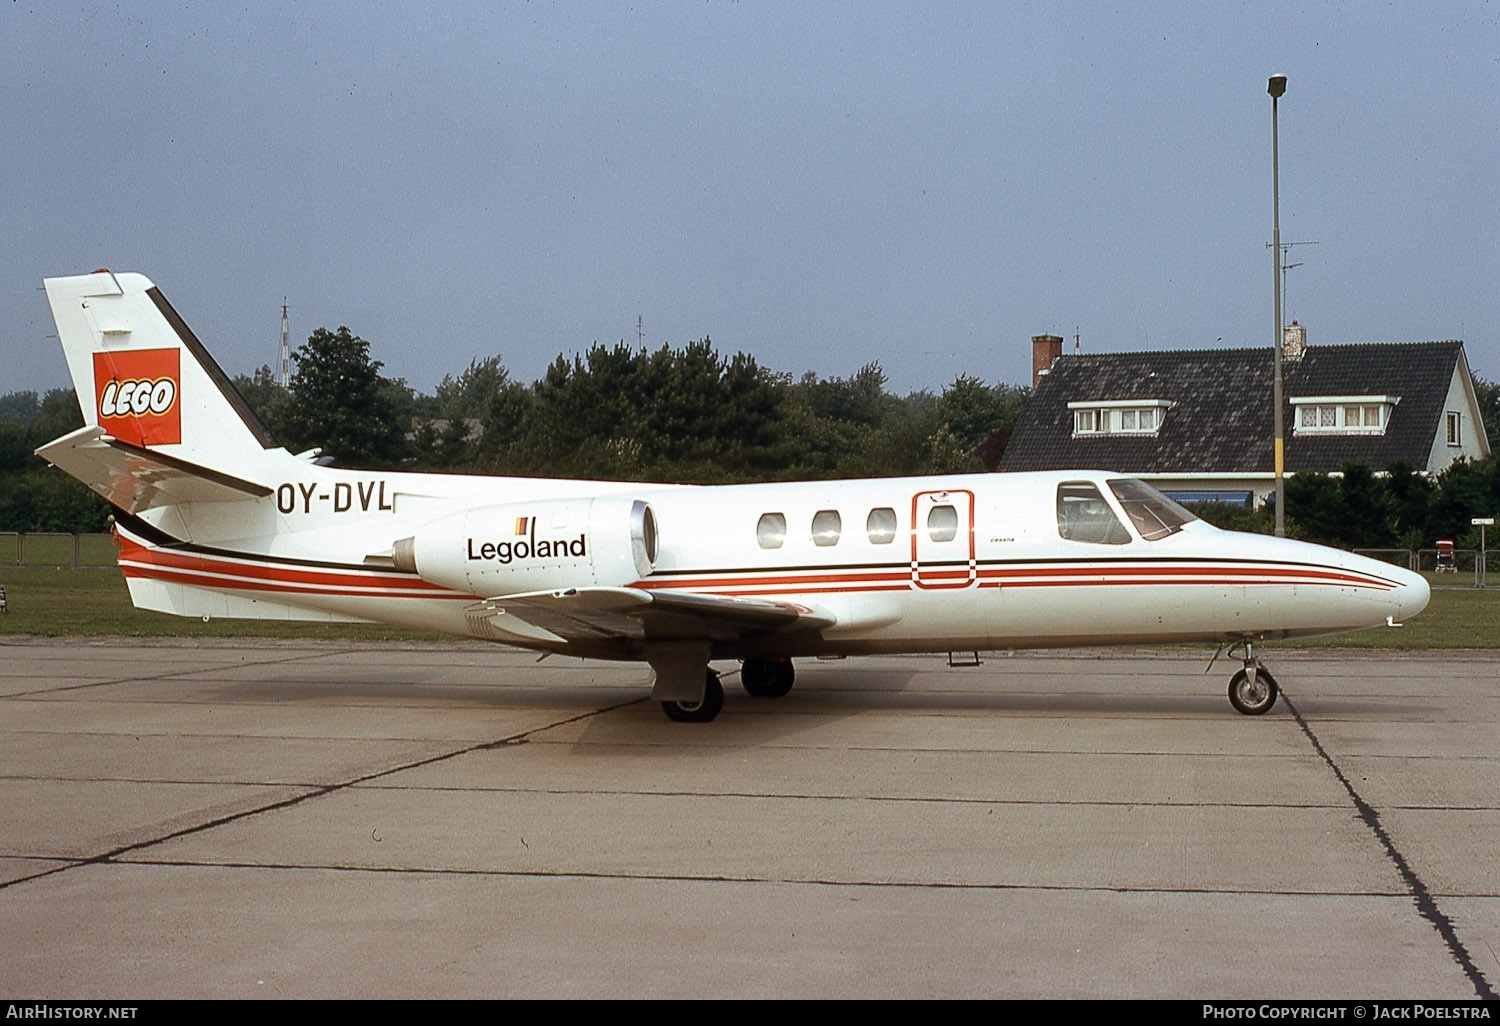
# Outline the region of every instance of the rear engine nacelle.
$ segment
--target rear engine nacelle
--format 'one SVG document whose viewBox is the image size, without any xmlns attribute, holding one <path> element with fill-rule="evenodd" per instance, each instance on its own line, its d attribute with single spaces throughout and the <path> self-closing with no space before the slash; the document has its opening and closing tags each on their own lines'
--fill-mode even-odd
<svg viewBox="0 0 1500 1026">
<path fill-rule="evenodd" d="M 393 560 L 398 569 L 415 572 L 426 582 L 484 597 L 592 586 L 626 586 L 651 574 L 657 551 L 656 520 L 648 503 L 627 498 L 603 497 L 515 503 L 470 509 L 435 520 L 393 546 Z"/>
</svg>

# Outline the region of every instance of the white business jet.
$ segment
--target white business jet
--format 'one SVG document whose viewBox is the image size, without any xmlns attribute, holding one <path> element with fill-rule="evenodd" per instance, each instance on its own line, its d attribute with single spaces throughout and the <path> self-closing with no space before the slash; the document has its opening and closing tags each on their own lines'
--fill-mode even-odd
<svg viewBox="0 0 1500 1026">
<path fill-rule="evenodd" d="M 135 606 L 176 615 L 388 623 L 590 658 L 644 661 L 655 671 L 652 696 L 676 722 L 708 722 L 720 712 L 725 697 L 713 660 L 740 660 L 742 686 L 753 697 L 784 697 L 794 684 L 793 658 L 885 653 L 973 653 L 1000 649 L 1181 642 L 1212 643 L 1238 653 L 1228 697 L 1239 713 L 1263 714 L 1277 701 L 1278 685 L 1254 655 L 1254 643 L 1398 623 L 1425 608 L 1430 590 L 1421 576 L 1372 559 L 1312 544 L 1215 529 L 1138 480 L 1098 470 L 715 486 L 373 472 L 329 468 L 279 447 L 162 293 L 144 276 L 103 271 L 44 282 L 86 424 L 37 452 L 112 502 L 122 567 Z"/>
</svg>

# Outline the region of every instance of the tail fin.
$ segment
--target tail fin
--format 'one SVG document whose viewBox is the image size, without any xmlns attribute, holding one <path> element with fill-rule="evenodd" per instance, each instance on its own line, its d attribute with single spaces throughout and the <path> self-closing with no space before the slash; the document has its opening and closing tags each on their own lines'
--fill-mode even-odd
<svg viewBox="0 0 1500 1026">
<path fill-rule="evenodd" d="M 179 315 L 150 280 L 139 274 L 116 274 L 103 270 L 86 275 L 45 279 L 45 287 L 86 424 L 127 445 L 143 447 L 194 464 L 221 469 L 242 466 L 278 444 Z"/>
<path fill-rule="evenodd" d="M 87 275 L 46 279 L 45 285 L 86 426 L 37 450 L 38 454 L 89 485 L 115 505 L 130 512 L 179 503 L 236 501 L 269 495 L 270 465 L 288 458 L 224 373 L 161 293 L 146 277 L 136 274 L 114 274 L 106 270 Z"/>
</svg>

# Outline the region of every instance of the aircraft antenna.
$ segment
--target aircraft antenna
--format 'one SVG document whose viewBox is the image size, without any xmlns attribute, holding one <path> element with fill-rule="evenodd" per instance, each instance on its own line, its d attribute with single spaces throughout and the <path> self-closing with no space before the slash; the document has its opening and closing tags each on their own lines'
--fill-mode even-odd
<svg viewBox="0 0 1500 1026">
<path fill-rule="evenodd" d="M 289 388 L 290 372 L 288 307 L 284 296 L 282 314 L 278 381 L 282 388 Z"/>
</svg>

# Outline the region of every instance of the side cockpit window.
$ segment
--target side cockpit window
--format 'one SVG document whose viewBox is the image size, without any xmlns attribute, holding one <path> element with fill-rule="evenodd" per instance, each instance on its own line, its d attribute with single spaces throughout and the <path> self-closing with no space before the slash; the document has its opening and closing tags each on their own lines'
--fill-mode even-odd
<svg viewBox="0 0 1500 1026">
<path fill-rule="evenodd" d="M 1092 482 L 1075 481 L 1059 484 L 1057 492 L 1057 519 L 1059 533 L 1064 540 L 1105 544 L 1127 544 L 1132 537 Z"/>
</svg>

